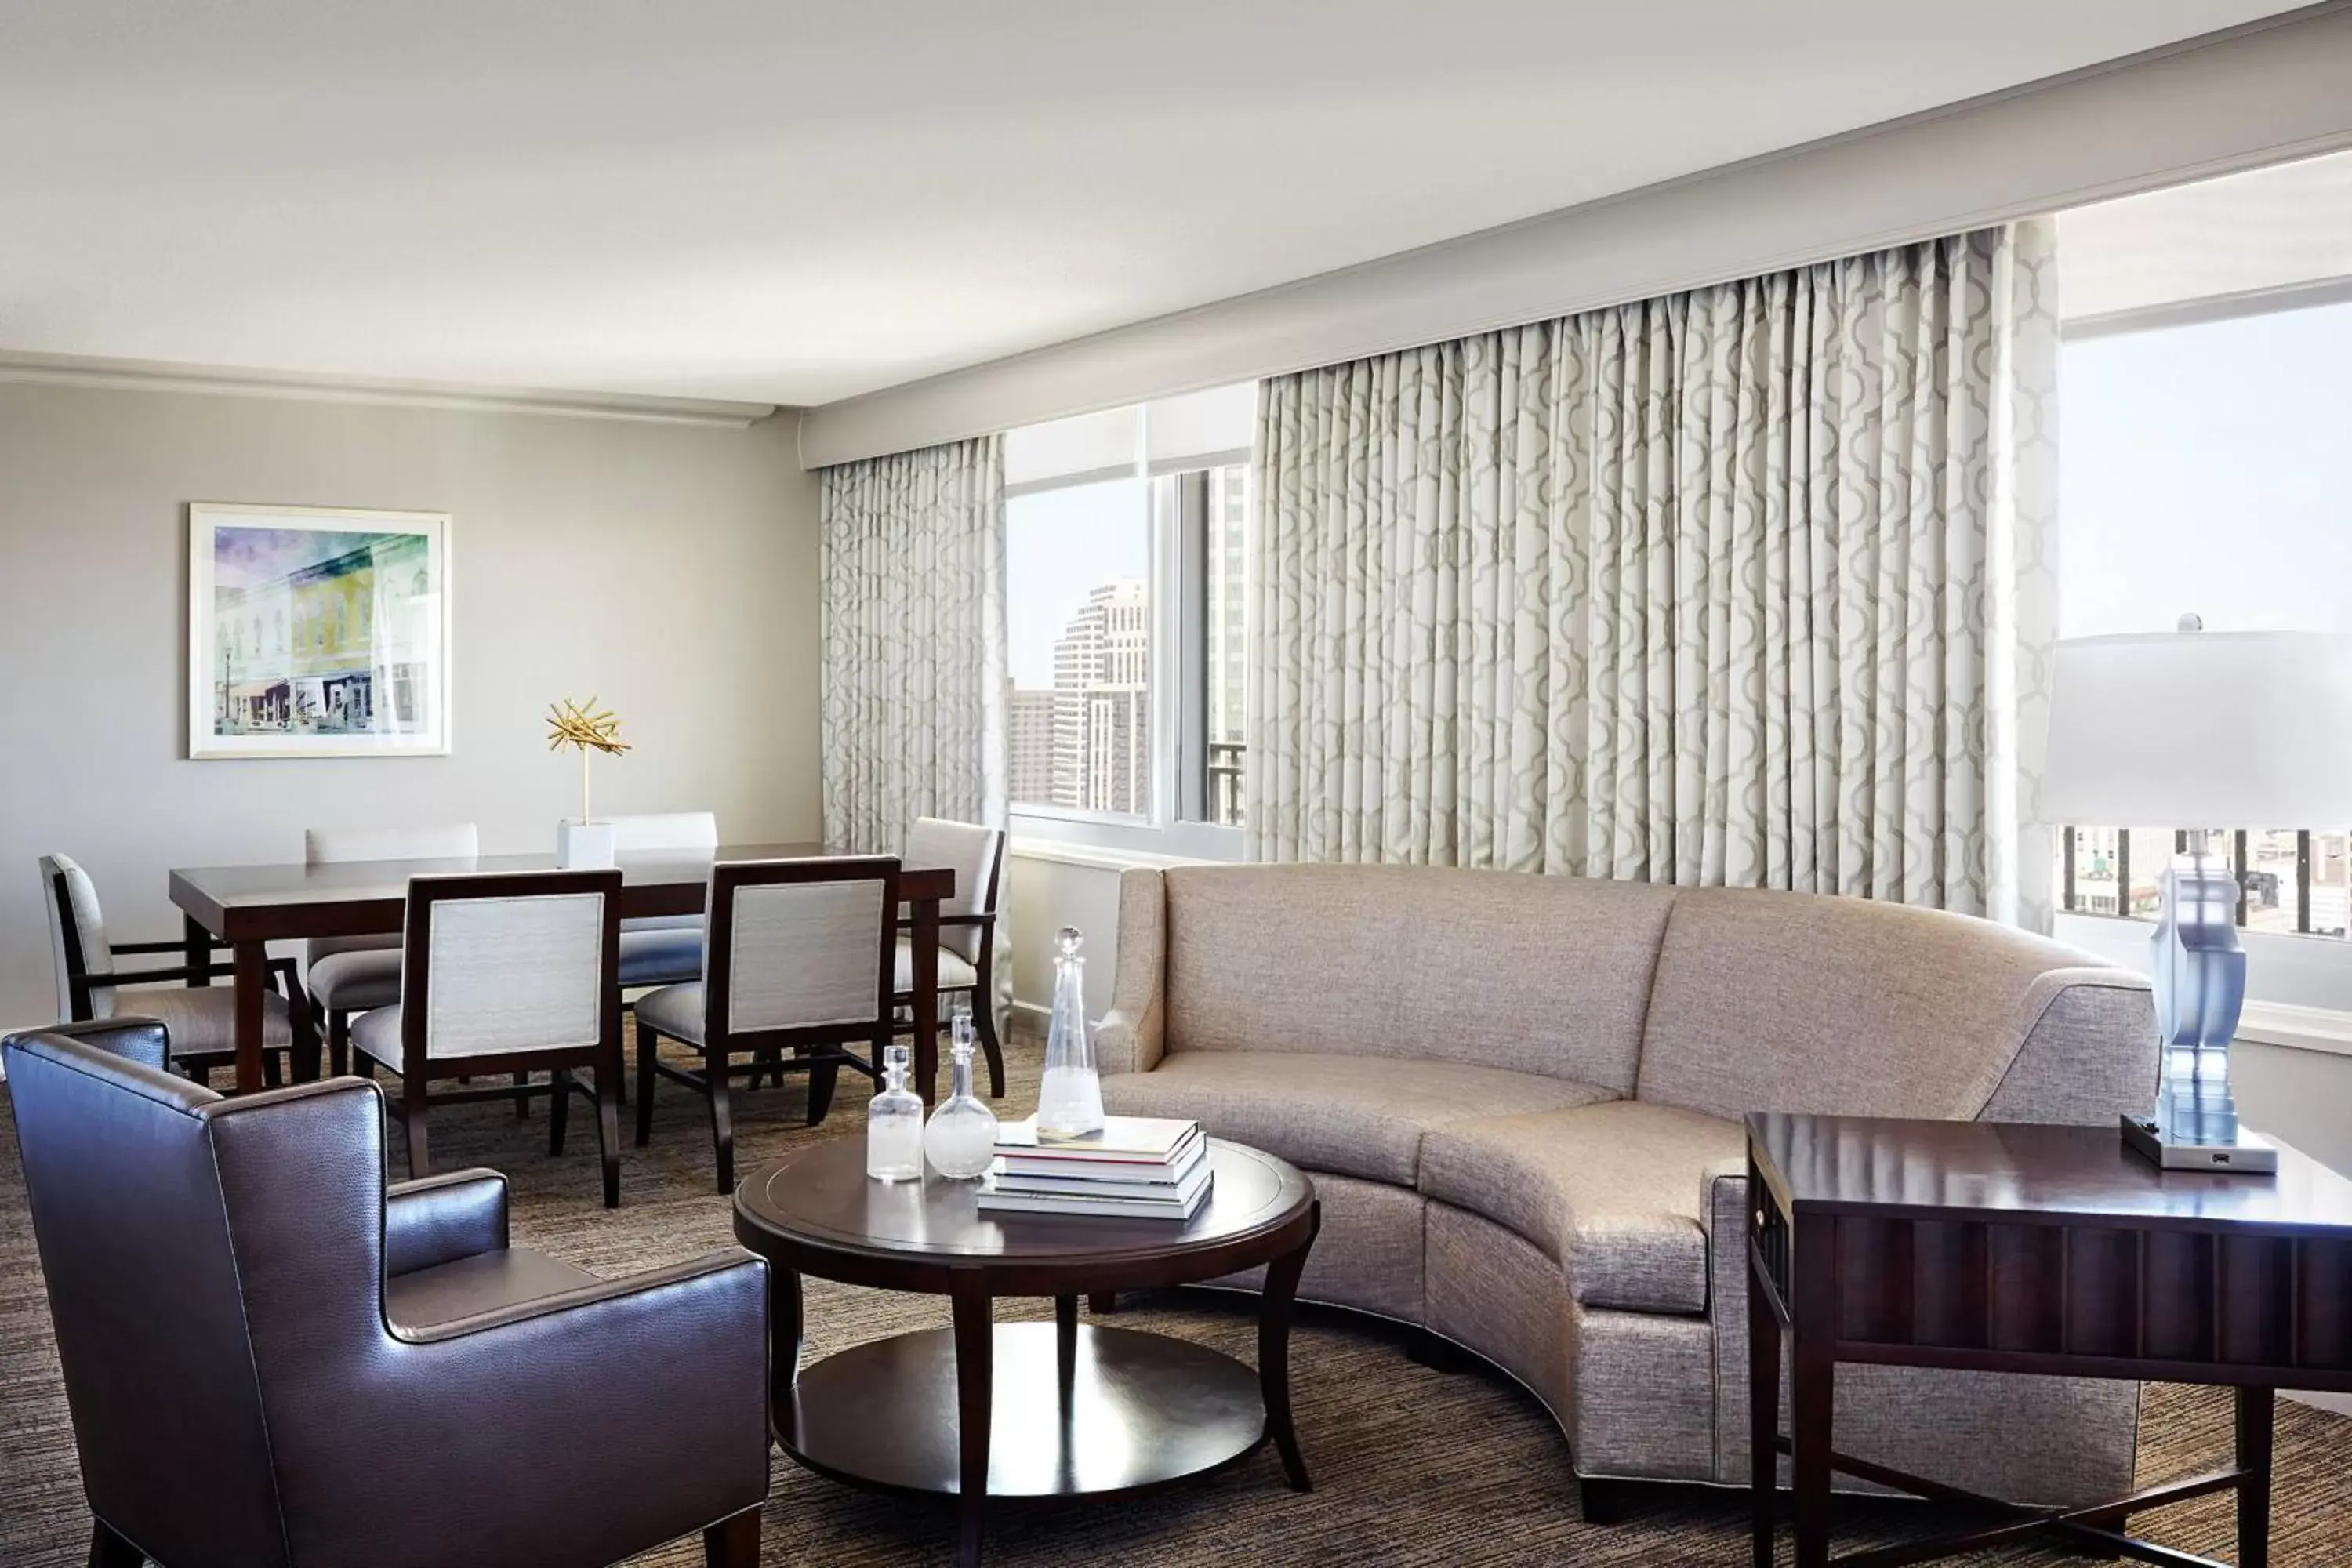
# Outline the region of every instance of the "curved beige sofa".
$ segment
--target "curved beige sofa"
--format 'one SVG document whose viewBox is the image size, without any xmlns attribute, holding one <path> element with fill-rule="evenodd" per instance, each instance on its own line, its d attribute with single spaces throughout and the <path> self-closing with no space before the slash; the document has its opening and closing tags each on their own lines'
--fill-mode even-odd
<svg viewBox="0 0 2352 1568">
<path fill-rule="evenodd" d="M 1311 1171 L 1325 1216 L 1300 1295 L 1424 1327 L 1506 1370 L 1544 1402 L 1564 1430 L 1578 1477 L 1747 1484 L 1744 1111 L 1756 1110 L 2109 1124 L 2151 1099 L 2158 1062 L 2147 982 L 2051 942 L 1978 920 L 1857 900 L 1406 867 L 1236 866 L 1124 873 L 1113 1005 L 1098 1031 L 1106 1103 L 1117 1114 L 1187 1116 Z M 2132 1489 L 2137 1385 L 1858 1366 L 1840 1369 L 1839 1448 L 2018 1501 L 2072 1505 Z"/>
</svg>

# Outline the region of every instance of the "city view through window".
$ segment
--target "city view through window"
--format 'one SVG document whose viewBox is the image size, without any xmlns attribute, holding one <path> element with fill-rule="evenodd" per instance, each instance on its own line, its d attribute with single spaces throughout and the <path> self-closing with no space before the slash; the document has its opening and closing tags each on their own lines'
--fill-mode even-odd
<svg viewBox="0 0 2352 1568">
<path fill-rule="evenodd" d="M 1157 808 L 1223 826 L 1239 826 L 1246 633 L 1245 471 L 1236 466 L 1191 473 L 1084 483 L 1013 497 L 1006 503 L 1010 689 L 1007 701 L 1011 798 L 1014 804 L 1149 819 Z M 1165 638 L 1184 689 L 1173 694 L 1186 721 L 1166 778 L 1156 776 L 1155 651 Z M 1162 584 L 1155 571 L 1155 521 L 1199 548 L 1174 552 L 1185 563 L 1177 582 Z"/>
<path fill-rule="evenodd" d="M 2352 426 L 2352 303 L 2071 341 L 2063 348 L 2060 636 L 2171 630 L 2181 614 L 2197 613 L 2209 630 L 2352 630 L 2352 517 L 2343 477 L 2344 432 Z M 2343 937 L 2352 929 L 2352 835 L 2341 825 L 2215 825 L 2210 850 L 2226 859 L 2241 883 L 2240 921 L 2246 929 Z M 2179 842 L 2174 828 L 2076 825 L 2060 835 L 2058 879 L 2062 908 L 2152 920 L 2158 907 L 2158 881 Z"/>
</svg>

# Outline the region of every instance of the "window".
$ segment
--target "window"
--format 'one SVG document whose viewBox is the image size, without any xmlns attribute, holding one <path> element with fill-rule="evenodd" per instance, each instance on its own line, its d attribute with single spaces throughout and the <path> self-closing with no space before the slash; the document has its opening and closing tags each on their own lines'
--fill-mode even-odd
<svg viewBox="0 0 2352 1568">
<path fill-rule="evenodd" d="M 1255 387 L 1241 386 L 1010 432 L 1006 446 L 1009 788 L 1013 809 L 1049 837 L 1185 855 L 1237 854 L 1244 736 L 1248 595 L 1248 450 L 1255 426 Z"/>
<path fill-rule="evenodd" d="M 2059 564 L 2061 637 L 2168 630 L 2191 612 L 2210 629 L 2352 631 L 2352 533 L 2344 512 L 2343 433 L 2352 426 L 2352 309 L 2341 282 L 2318 277 L 2299 232 L 2346 223 L 2347 182 L 2320 160 L 2066 215 L 2060 245 L 2068 323 L 2062 356 L 2063 449 Z M 2341 825 L 2215 825 L 2209 849 L 2227 861 L 2240 886 L 2236 921 L 2247 930 L 2344 938 L 2352 927 L 2352 835 Z M 2169 828 L 2073 825 L 2058 835 L 2058 903 L 2071 912 L 2153 920 L 2162 870 L 2186 836 Z M 2296 182 L 2305 196 L 2253 203 L 2266 184 L 2283 193 Z"/>
</svg>

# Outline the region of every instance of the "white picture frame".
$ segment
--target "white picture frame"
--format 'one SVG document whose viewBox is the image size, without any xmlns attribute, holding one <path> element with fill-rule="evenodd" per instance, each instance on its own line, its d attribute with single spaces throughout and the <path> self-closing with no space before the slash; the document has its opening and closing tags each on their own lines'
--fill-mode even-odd
<svg viewBox="0 0 2352 1568">
<path fill-rule="evenodd" d="M 452 651 L 450 517 L 446 512 L 200 502 L 188 505 L 187 757 L 195 760 L 447 755 L 451 750 Z"/>
</svg>

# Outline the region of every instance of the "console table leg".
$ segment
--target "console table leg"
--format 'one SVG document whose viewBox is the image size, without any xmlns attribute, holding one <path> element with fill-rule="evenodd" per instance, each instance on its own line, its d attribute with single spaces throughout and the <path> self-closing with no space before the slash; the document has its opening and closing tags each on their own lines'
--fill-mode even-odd
<svg viewBox="0 0 2352 1568">
<path fill-rule="evenodd" d="M 988 1482 L 992 1394 L 992 1311 L 985 1275 L 976 1269 L 956 1275 L 951 1290 L 958 1389 L 959 1472 L 957 1568 L 978 1568 Z"/>
<path fill-rule="evenodd" d="M 1749 1373 L 1753 1568 L 1775 1568 L 1775 1512 L 1778 1465 L 1776 1444 L 1778 1433 L 1781 1334 L 1780 1321 L 1759 1281 L 1752 1274 L 1748 1283 L 1748 1322 L 1749 1340 Z M 1751 1182 L 1751 1192 L 1760 1189 Z"/>
<path fill-rule="evenodd" d="M 1267 1422 L 1291 1488 L 1303 1492 L 1313 1489 L 1297 1438 L 1290 1395 L 1287 1349 L 1296 1291 L 1316 1233 L 1311 1229 L 1306 1242 L 1268 1266 L 1262 1290 L 1258 1351 L 1258 1367 Z M 1319 1230 L 1319 1202 L 1315 1209 L 1315 1227 Z"/>
<path fill-rule="evenodd" d="M 1834 1337 L 1838 1302 L 1838 1280 L 1832 1232 L 1825 1225 L 1801 1223 L 1792 1227 L 1790 1323 L 1792 1344 L 1790 1435 L 1792 1452 L 1792 1489 L 1797 1568 L 1826 1568 L 1829 1559 L 1834 1384 Z"/>
<path fill-rule="evenodd" d="M 2241 1482 L 2237 1496 L 2238 1568 L 2268 1568 L 2274 1405 L 2274 1392 L 2268 1388 L 2240 1387 L 2236 1392 L 2235 1453 L 2237 1465 L 2251 1473 Z"/>
</svg>

